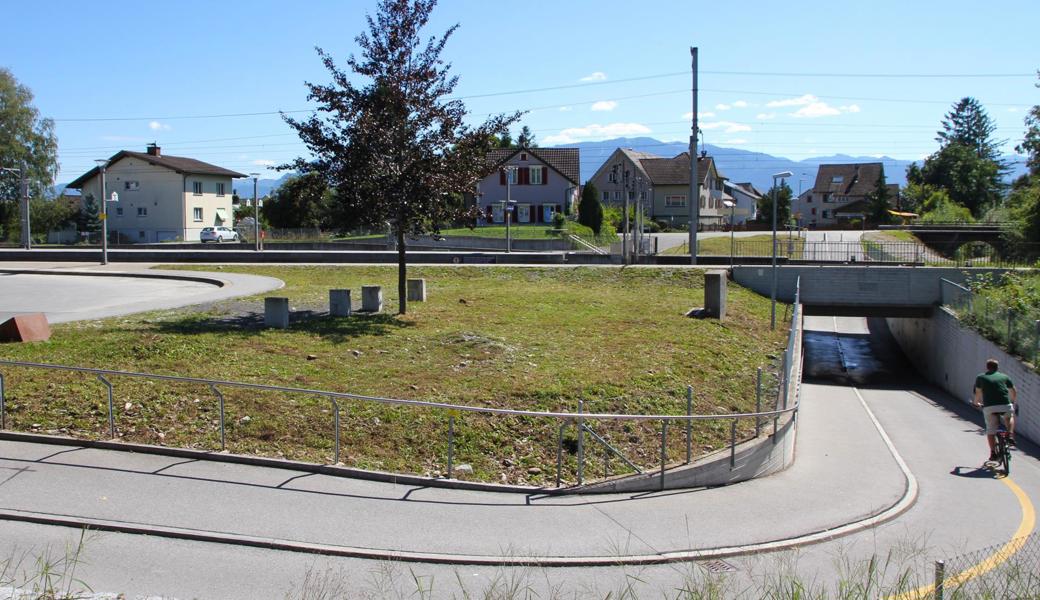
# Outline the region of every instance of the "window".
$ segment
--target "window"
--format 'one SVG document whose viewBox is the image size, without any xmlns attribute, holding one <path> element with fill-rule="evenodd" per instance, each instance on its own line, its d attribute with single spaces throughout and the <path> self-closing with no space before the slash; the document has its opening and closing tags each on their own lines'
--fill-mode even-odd
<svg viewBox="0 0 1040 600">
<path fill-rule="evenodd" d="M 811 207 L 811 215 L 815 215 L 817 214 L 817 210 L 814 206 L 812 209 Z"/>
<path fill-rule="evenodd" d="M 840 175 L 837 175 L 832 177 L 832 184 L 839 184 L 843 183 L 844 178 Z"/>
<path fill-rule="evenodd" d="M 665 207 L 672 208 L 679 208 L 686 207 L 686 195 L 667 195 L 665 198 Z"/>
<path fill-rule="evenodd" d="M 137 216 L 140 217 L 146 217 L 147 215 L 147 207 L 138 207 L 137 210 Z"/>
<path fill-rule="evenodd" d="M 124 181 L 124 191 L 138 191 L 139 187 L 139 181 Z"/>
<path fill-rule="evenodd" d="M 620 202 L 622 199 L 622 192 L 620 191 L 615 191 L 613 192 L 614 196 L 613 195 L 614 199 L 616 202 Z"/>
<path fill-rule="evenodd" d="M 543 185 L 543 177 L 542 179 L 543 172 L 540 166 L 529 167 L 529 180 L 531 185 Z"/>
<path fill-rule="evenodd" d="M 121 207 L 117 207 L 116 210 L 116 216 L 123 216 L 123 208 Z"/>
<path fill-rule="evenodd" d="M 826 203 L 826 202 L 830 202 L 830 194 L 828 193 L 824 193 L 823 196 L 822 201 Z"/>
<path fill-rule="evenodd" d="M 823 210 L 822 213 L 822 217 L 826 219 L 829 218 L 830 218 L 830 211 L 828 210 Z"/>
<path fill-rule="evenodd" d="M 193 194 L 196 195 L 202 195 L 203 191 L 202 190 L 202 182 L 193 182 Z"/>
<path fill-rule="evenodd" d="M 506 168 L 505 171 L 506 177 L 506 181 L 511 185 L 517 185 L 517 174 L 518 170 L 515 168 Z"/>
<path fill-rule="evenodd" d="M 225 194 L 225 184 L 223 183 L 218 183 L 216 184 L 217 196 L 224 196 Z"/>
<path fill-rule="evenodd" d="M 610 192 L 606 191 L 602 191 L 602 201 L 607 203 L 610 199 Z"/>
<path fill-rule="evenodd" d="M 608 182 L 611 183 L 617 183 L 617 176 L 616 172 L 613 169 L 608 175 Z"/>
<path fill-rule="evenodd" d="M 628 193 L 628 197 L 630 201 L 635 199 L 635 192 L 630 190 Z"/>
<path fill-rule="evenodd" d="M 193 218 L 195 222 L 199 222 L 203 221 L 203 207 L 193 207 Z"/>
<path fill-rule="evenodd" d="M 527 161 L 527 154 L 525 153 L 521 153 L 520 158 L 521 161 Z"/>
<path fill-rule="evenodd" d="M 138 234 L 139 239 L 144 240 L 145 238 L 145 232 L 143 231 L 139 231 Z"/>
</svg>

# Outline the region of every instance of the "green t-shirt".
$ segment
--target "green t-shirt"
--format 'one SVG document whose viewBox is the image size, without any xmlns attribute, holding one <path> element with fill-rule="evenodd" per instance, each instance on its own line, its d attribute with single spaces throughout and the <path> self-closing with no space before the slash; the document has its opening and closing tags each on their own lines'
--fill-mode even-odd
<svg viewBox="0 0 1040 600">
<path fill-rule="evenodd" d="M 988 371 L 976 377 L 975 387 L 982 390 L 983 406 L 995 406 L 1011 404 L 1009 389 L 1014 387 L 1012 380 L 1006 375 L 998 371 Z"/>
</svg>

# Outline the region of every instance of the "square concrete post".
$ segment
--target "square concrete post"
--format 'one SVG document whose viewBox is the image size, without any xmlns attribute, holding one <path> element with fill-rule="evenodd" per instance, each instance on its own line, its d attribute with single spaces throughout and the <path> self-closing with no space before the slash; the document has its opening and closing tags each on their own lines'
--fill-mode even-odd
<svg viewBox="0 0 1040 600">
<path fill-rule="evenodd" d="M 264 322 L 266 327 L 281 328 L 288 328 L 289 324 L 289 303 L 288 298 L 282 297 L 265 297 L 265 313 Z"/>
<path fill-rule="evenodd" d="M 382 312 L 382 306 L 383 302 L 381 286 L 362 286 L 362 310 L 366 312 L 377 313 Z"/>
<path fill-rule="evenodd" d="M 425 302 L 427 297 L 426 292 L 426 284 L 425 279 L 419 278 L 421 279 L 407 279 L 407 301 Z"/>
<path fill-rule="evenodd" d="M 726 277 L 726 272 L 721 270 L 714 270 L 705 272 L 705 281 L 704 285 L 705 295 L 704 305 L 708 317 L 715 318 L 722 320 L 725 318 L 727 294 Z"/>
<path fill-rule="evenodd" d="M 351 290 L 347 289 L 332 289 L 329 291 L 330 315 L 334 317 L 339 317 L 350 316 L 352 308 L 351 303 Z"/>
</svg>

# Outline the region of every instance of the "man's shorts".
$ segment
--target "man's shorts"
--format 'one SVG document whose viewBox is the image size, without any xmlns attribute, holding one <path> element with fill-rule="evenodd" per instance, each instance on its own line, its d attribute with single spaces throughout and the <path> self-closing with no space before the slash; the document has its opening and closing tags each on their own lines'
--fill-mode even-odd
<svg viewBox="0 0 1040 600">
<path fill-rule="evenodd" d="M 986 425 L 986 435 L 996 435 L 1000 428 L 1000 416 L 1005 412 L 1009 417 L 1013 412 L 1013 404 L 989 406 L 982 407 Z"/>
</svg>

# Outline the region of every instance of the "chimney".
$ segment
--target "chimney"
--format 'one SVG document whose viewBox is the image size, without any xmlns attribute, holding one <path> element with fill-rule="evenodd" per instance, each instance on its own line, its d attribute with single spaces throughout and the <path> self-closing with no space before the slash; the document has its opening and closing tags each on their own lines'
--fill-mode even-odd
<svg viewBox="0 0 1040 600">
<path fill-rule="evenodd" d="M 147 154 L 157 157 L 161 157 L 161 148 L 157 144 L 153 142 L 147 146 Z"/>
</svg>

